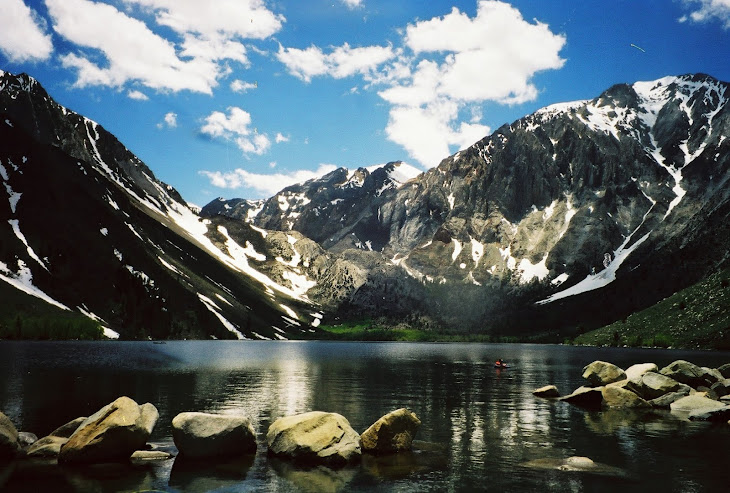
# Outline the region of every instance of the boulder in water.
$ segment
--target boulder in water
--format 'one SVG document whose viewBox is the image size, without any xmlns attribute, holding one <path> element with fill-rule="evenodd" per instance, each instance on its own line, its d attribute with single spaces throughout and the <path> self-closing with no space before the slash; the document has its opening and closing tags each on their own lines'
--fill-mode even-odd
<svg viewBox="0 0 730 493">
<path fill-rule="evenodd" d="M 222 415 L 193 412 L 185 412 L 177 415 L 172 421 L 173 439 L 182 456 L 199 458 L 225 455 L 230 456 L 241 455 L 255 452 L 257 447 L 256 440 L 256 434 L 252 424 L 248 417 L 240 415 Z"/>
<path fill-rule="evenodd" d="M 421 422 L 415 414 L 407 409 L 401 408 L 382 417 L 361 434 L 361 442 L 362 450 L 371 453 L 392 453 L 410 450 L 414 438 L 421 424 Z"/>
<path fill-rule="evenodd" d="M 70 463 L 96 463 L 126 461 L 134 451 L 144 447 L 155 425 L 159 415 L 154 405 L 148 403 L 140 405 L 128 397 L 120 397 L 85 420 L 61 448 L 59 456 L 59 462 Z"/>
<path fill-rule="evenodd" d="M 351 427 L 347 419 L 336 413 L 315 411 L 281 418 L 271 424 L 267 433 L 267 442 L 269 449 L 269 453 L 280 458 L 314 464 L 322 464 L 335 467 L 342 466 L 360 459 L 362 453 L 359 434 Z"/>
<path fill-rule="evenodd" d="M 613 364 L 601 361 L 594 361 L 594 362 L 586 366 L 583 371 L 583 378 L 586 379 L 591 386 L 596 387 L 603 386 L 615 382 L 626 379 L 626 374 L 622 369 Z"/>
</svg>

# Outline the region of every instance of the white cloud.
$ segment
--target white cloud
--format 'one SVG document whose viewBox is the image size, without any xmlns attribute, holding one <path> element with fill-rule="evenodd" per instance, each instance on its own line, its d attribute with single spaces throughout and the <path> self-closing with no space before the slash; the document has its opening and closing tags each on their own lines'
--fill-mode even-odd
<svg viewBox="0 0 730 493">
<path fill-rule="evenodd" d="M 200 171 L 200 174 L 209 178 L 211 185 L 222 188 L 230 189 L 249 188 L 254 190 L 265 197 L 271 196 L 288 186 L 318 177 L 337 169 L 337 166 L 330 164 L 321 164 L 315 171 L 305 170 L 299 170 L 287 173 L 277 173 L 267 174 L 253 173 L 240 168 L 230 172 L 212 171 Z"/>
<path fill-rule="evenodd" d="M 412 59 L 416 66 L 409 74 L 404 68 L 407 59 L 399 58 L 400 65 L 390 71 L 398 77 L 386 76 L 379 82 L 388 82 L 389 87 L 379 92 L 380 96 L 392 105 L 386 133 L 391 140 L 401 145 L 424 166 L 432 166 L 451 153 L 451 146 L 466 147 L 485 136 L 489 128 L 480 124 L 481 109 L 473 105 L 489 101 L 505 104 L 520 104 L 535 99 L 539 91 L 530 80 L 538 71 L 561 68 L 565 61 L 558 55 L 565 43 L 564 36 L 553 34 L 546 25 L 537 21 L 530 23 L 525 21 L 518 10 L 504 2 L 483 0 L 478 2 L 477 15 L 473 18 L 455 8 L 445 16 L 415 23 L 406 28 L 404 42 L 413 54 Z M 470 104 L 470 122 L 460 121 L 459 114 Z"/>
<path fill-rule="evenodd" d="M 396 54 L 391 47 L 373 46 L 352 48 L 347 42 L 341 46 L 335 47 L 330 54 L 325 54 L 319 47 L 311 46 L 305 49 L 278 47 L 277 59 L 285 65 L 291 74 L 307 82 L 311 82 L 313 77 L 327 75 L 339 79 L 358 74 L 365 75 L 373 73 L 378 66 L 394 58 Z"/>
<path fill-rule="evenodd" d="M 280 30 L 286 18 L 268 10 L 262 0 L 208 0 L 204 2 L 197 0 L 123 0 L 126 4 L 137 5 L 150 9 L 154 12 L 157 23 L 170 28 L 179 33 L 189 33 L 198 35 L 204 38 L 210 38 L 222 35 L 228 37 L 237 37 L 249 39 L 266 39 Z"/>
<path fill-rule="evenodd" d="M 238 79 L 232 81 L 230 85 L 230 89 L 235 92 L 244 93 L 250 90 L 254 89 L 258 87 L 257 83 L 253 83 L 242 81 Z"/>
<path fill-rule="evenodd" d="M 427 167 L 433 166 L 453 152 L 452 147 L 463 148 L 484 137 L 490 129 L 481 123 L 483 103 L 518 104 L 534 100 L 539 92 L 532 79 L 540 71 L 561 68 L 565 62 L 559 55 L 566 42 L 565 36 L 552 33 L 547 25 L 538 21 L 528 22 L 517 9 L 505 2 L 493 0 L 478 0 L 476 16 L 472 17 L 455 7 L 446 15 L 414 23 L 399 31 L 402 36 L 402 48 L 375 46 L 352 48 L 347 44 L 331 49 L 329 54 L 314 45 L 304 49 L 279 47 L 277 57 L 293 75 L 309 83 L 316 76 L 339 78 L 360 75 L 365 82 L 364 89 L 379 88 L 378 95 L 391 105 L 389 120 L 385 132 L 389 139 L 404 147 L 411 156 Z"/>
<path fill-rule="evenodd" d="M 444 158 L 451 154 L 450 146 L 457 146 L 459 150 L 469 146 L 489 133 L 489 127 L 476 123 L 461 122 L 459 126 L 455 127 L 454 123 L 458 116 L 459 105 L 452 101 L 444 99 L 425 106 L 396 106 L 391 109 L 389 121 L 385 131 L 388 138 L 404 147 L 409 155 L 428 168 L 435 166 Z"/>
<path fill-rule="evenodd" d="M 683 0 L 687 7 L 694 9 L 688 16 L 684 16 L 680 18 L 680 22 L 685 22 L 688 20 L 699 23 L 708 22 L 715 20 L 722 22 L 725 29 L 730 29 L 730 0 Z"/>
<path fill-rule="evenodd" d="M 288 142 L 290 140 L 288 136 L 285 136 L 281 133 L 277 133 L 275 139 L 276 144 L 277 143 Z"/>
<path fill-rule="evenodd" d="M 242 41 L 246 39 L 265 39 L 281 29 L 284 18 L 268 10 L 261 0 L 212 0 L 203 4 L 196 0 L 122 0 L 128 7 L 124 13 L 111 5 L 87 0 L 46 0 L 53 27 L 58 34 L 84 50 L 68 53 L 60 58 L 64 66 L 77 71 L 76 87 L 99 85 L 119 87 L 130 81 L 137 82 L 149 88 L 174 92 L 184 90 L 211 94 L 220 79 L 231 73 L 230 60 L 248 66 L 247 50 Z M 142 20 L 151 14 L 159 26 L 165 27 L 169 37 L 158 35 Z"/>
<path fill-rule="evenodd" d="M 148 96 L 142 92 L 138 90 L 130 90 L 127 95 L 130 99 L 138 100 L 143 101 L 149 100 Z"/>
<path fill-rule="evenodd" d="M 49 58 L 53 50 L 51 38 L 46 32 L 45 22 L 21 0 L 4 0 L 0 22 L 0 50 L 11 62 L 42 61 Z"/>
<path fill-rule="evenodd" d="M 167 112 L 164 117 L 164 122 L 157 125 L 159 129 L 164 127 L 171 128 L 177 128 L 177 114 L 173 112 Z"/>
<path fill-rule="evenodd" d="M 344 5 L 350 9 L 354 9 L 359 8 L 363 6 L 363 0 L 341 0 L 341 1 Z"/>
<path fill-rule="evenodd" d="M 261 155 L 268 151 L 271 145 L 271 142 L 266 134 L 260 133 L 255 129 L 249 128 L 252 122 L 250 114 L 241 108 L 235 107 L 228 107 L 228 115 L 219 111 L 215 111 L 205 118 L 205 124 L 201 127 L 200 132 L 213 138 L 221 138 L 227 140 L 234 141 L 239 148 L 246 154 L 252 154 Z"/>
</svg>

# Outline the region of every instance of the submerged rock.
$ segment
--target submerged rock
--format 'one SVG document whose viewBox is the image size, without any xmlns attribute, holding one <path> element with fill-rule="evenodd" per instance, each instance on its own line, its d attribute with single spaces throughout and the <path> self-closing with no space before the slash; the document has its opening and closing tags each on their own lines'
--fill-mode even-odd
<svg viewBox="0 0 730 493">
<path fill-rule="evenodd" d="M 251 422 L 248 417 L 240 415 L 221 415 L 193 412 L 185 412 L 177 415 L 172 421 L 173 439 L 181 455 L 188 457 L 209 457 L 225 455 L 240 455 L 255 452 L 257 448 L 255 431 Z"/>
<path fill-rule="evenodd" d="M 629 475 L 622 469 L 604 464 L 598 463 L 587 457 L 574 456 L 566 458 L 551 458 L 537 459 L 522 464 L 522 466 L 534 469 L 554 470 L 558 471 L 584 473 L 613 477 L 625 478 Z"/>
<path fill-rule="evenodd" d="M 401 408 L 382 417 L 361 434 L 361 442 L 362 450 L 372 453 L 392 453 L 410 450 L 413 441 L 421 422 L 414 413 L 404 408 Z"/>
<path fill-rule="evenodd" d="M 533 391 L 533 395 L 544 398 L 556 398 L 560 397 L 560 393 L 555 385 L 548 385 L 537 389 Z"/>
<path fill-rule="evenodd" d="M 583 371 L 583 378 L 586 379 L 591 386 L 596 387 L 603 386 L 615 382 L 626 379 L 626 373 L 620 368 L 613 364 L 601 361 L 594 361 L 594 362 L 586 366 Z"/>
<path fill-rule="evenodd" d="M 315 411 L 277 419 L 269 428 L 267 435 L 267 442 L 270 454 L 280 457 L 302 462 L 316 464 L 323 464 L 331 466 L 342 466 L 359 459 L 362 455 L 359 435 L 344 417 L 336 413 Z"/>
<path fill-rule="evenodd" d="M 59 456 L 59 462 L 72 463 L 96 463 L 128 460 L 134 451 L 143 448 L 155 425 L 159 415 L 154 405 L 148 403 L 140 405 L 128 397 L 120 397 L 85 420 L 61 448 Z"/>
</svg>

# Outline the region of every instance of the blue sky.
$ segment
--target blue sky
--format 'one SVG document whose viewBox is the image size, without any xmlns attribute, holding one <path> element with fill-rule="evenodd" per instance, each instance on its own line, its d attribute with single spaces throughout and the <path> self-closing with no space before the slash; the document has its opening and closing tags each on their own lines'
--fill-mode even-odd
<svg viewBox="0 0 730 493">
<path fill-rule="evenodd" d="M 730 81 L 730 0 L 513 0 L 509 1 L 345 0 L 0 0 L 0 69 L 13 73 L 26 72 L 37 78 L 58 102 L 92 119 L 111 131 L 164 181 L 178 189 L 186 200 L 201 206 L 217 197 L 266 198 L 287 185 L 341 166 L 353 168 L 400 160 L 424 170 L 509 122 L 552 103 L 595 97 L 614 83 L 654 79 L 700 71 Z"/>
</svg>

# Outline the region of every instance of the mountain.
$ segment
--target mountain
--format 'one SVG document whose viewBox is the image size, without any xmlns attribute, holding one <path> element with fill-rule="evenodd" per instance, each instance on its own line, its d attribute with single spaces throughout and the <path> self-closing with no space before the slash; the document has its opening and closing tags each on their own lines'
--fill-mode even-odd
<svg viewBox="0 0 730 493">
<path fill-rule="evenodd" d="M 108 337 L 137 338 L 295 338 L 309 335 L 322 316 L 302 291 L 292 235 L 270 235 L 230 220 L 202 220 L 172 187 L 156 179 L 152 171 L 100 125 L 56 103 L 33 77 L 0 72 L 0 175 L 4 200 L 0 200 L 0 281 L 0 327 L 9 333 L 35 317 L 68 317 L 75 313 L 100 322 Z M 257 270 L 255 263 L 278 265 L 278 282 Z M 236 238 L 242 229 L 257 240 L 238 244 Z M 280 260 L 266 254 L 274 247 Z"/>
<path fill-rule="evenodd" d="M 257 204 L 227 201 L 207 205 L 202 213 L 237 218 L 257 227 L 299 232 L 315 241 L 331 255 L 339 255 L 359 277 L 347 288 L 340 288 L 337 306 L 327 305 L 340 318 L 384 316 L 389 319 L 496 333 L 585 330 L 625 317 L 727 266 L 730 255 L 730 175 L 728 85 L 702 73 L 613 86 L 592 100 L 553 105 L 500 128 L 472 146 L 444 159 L 438 166 L 398 186 L 378 188 L 376 179 L 361 170 L 345 178 L 345 169 L 288 189 Z M 329 296 L 320 284 L 320 294 L 309 293 L 314 301 Z M 364 183 L 373 182 L 365 190 L 347 183 Z"/>
</svg>

